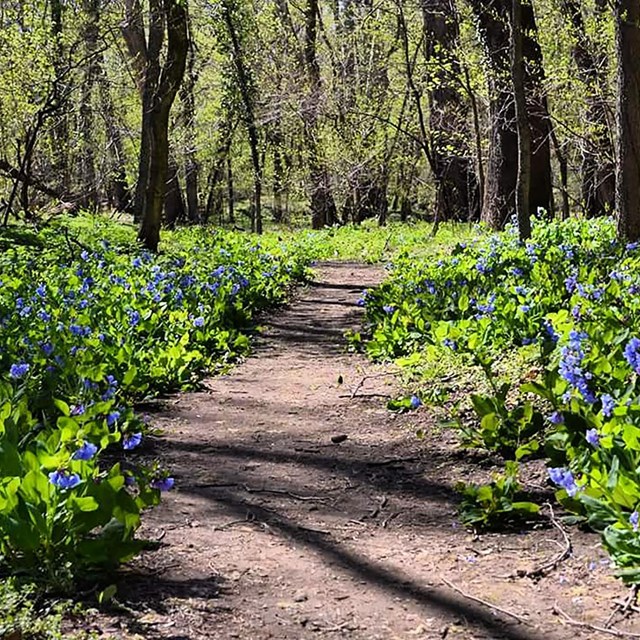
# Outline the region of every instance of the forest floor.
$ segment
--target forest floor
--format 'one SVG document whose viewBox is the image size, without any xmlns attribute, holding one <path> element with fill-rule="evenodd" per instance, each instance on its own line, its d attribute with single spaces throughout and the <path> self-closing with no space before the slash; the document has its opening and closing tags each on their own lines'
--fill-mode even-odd
<svg viewBox="0 0 640 640">
<path fill-rule="evenodd" d="M 380 267 L 332 263 L 320 266 L 316 280 L 269 320 L 251 357 L 228 374 L 207 380 L 205 390 L 164 399 L 152 407 L 152 421 L 163 433 L 144 454 L 159 457 L 175 476 L 177 489 L 166 495 L 161 506 L 145 516 L 143 535 L 160 541 L 159 550 L 145 552 L 123 575 L 118 588 L 119 613 L 94 617 L 82 625 L 104 637 L 173 639 L 265 639 L 348 638 L 356 640 L 441 638 L 526 640 L 609 637 L 604 632 L 571 625 L 566 618 L 603 626 L 616 599 L 625 599 L 626 590 L 612 575 L 598 536 L 569 529 L 572 555 L 539 577 L 514 577 L 518 572 L 535 571 L 563 553 L 567 542 L 561 529 L 549 522 L 522 530 L 475 536 L 457 525 L 455 483 L 460 480 L 486 481 L 495 467 L 491 460 L 460 449 L 454 432 L 439 427 L 429 407 L 399 416 L 386 410 L 387 399 L 401 393 L 397 380 L 385 369 L 346 351 L 343 331 L 360 325 L 362 310 L 354 303 L 363 289 L 376 284 L 384 276 Z M 532 466 L 526 486 L 545 500 L 545 469 Z M 618 629 L 640 632 L 638 621 L 615 621 Z M 419 428 L 427 435 L 420 441 L 415 434 Z"/>
</svg>

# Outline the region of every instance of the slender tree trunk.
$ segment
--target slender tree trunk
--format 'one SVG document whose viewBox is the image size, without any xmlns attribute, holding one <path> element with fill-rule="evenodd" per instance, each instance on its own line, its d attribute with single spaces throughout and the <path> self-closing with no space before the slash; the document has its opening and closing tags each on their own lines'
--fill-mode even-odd
<svg viewBox="0 0 640 640">
<path fill-rule="evenodd" d="M 92 101 L 94 88 L 97 76 L 97 54 L 99 31 L 99 0 L 83 0 L 83 8 L 86 15 L 83 30 L 83 37 L 86 57 L 81 92 L 80 109 L 79 107 L 81 143 L 80 162 L 81 199 L 79 205 L 84 208 L 96 210 L 98 206 L 98 190 L 96 176 L 94 149 L 95 145 L 94 130 L 94 109 Z"/>
<path fill-rule="evenodd" d="M 174 229 L 176 225 L 184 222 L 186 215 L 186 209 L 184 200 L 180 186 L 179 175 L 179 168 L 171 154 L 169 154 L 165 197 L 164 204 L 164 218 L 166 225 L 169 229 Z"/>
<path fill-rule="evenodd" d="M 637 64 L 640 59 L 640 0 L 616 0 L 616 41 L 618 57 L 617 126 L 616 170 L 617 172 L 616 205 L 618 217 L 618 233 L 622 238 L 632 241 L 640 240 L 640 69 Z"/>
<path fill-rule="evenodd" d="M 235 220 L 235 206 L 234 183 L 232 162 L 232 158 L 231 154 L 228 154 L 226 159 L 227 187 L 228 213 L 228 220 L 230 224 L 234 224 Z"/>
<path fill-rule="evenodd" d="M 523 49 L 523 16 L 521 0 L 513 0 L 512 17 L 512 79 L 514 90 L 515 104 L 518 138 L 518 170 L 516 194 L 516 206 L 520 240 L 527 240 L 531 234 L 530 209 L 529 195 L 531 180 L 531 133 L 527 116 L 524 58 Z"/>
<path fill-rule="evenodd" d="M 608 133 L 610 129 L 608 120 L 605 93 L 607 85 L 607 54 L 598 50 L 598 46 L 590 37 L 587 32 L 580 3 L 575 0 L 562 0 L 563 13 L 566 17 L 573 38 L 572 53 L 579 75 L 586 88 L 586 134 L 581 141 L 582 163 L 581 175 L 583 204 L 589 218 L 613 212 L 615 197 L 615 173 L 613 145 Z M 602 6 L 596 6 L 600 15 L 606 9 Z"/>
<path fill-rule="evenodd" d="M 193 223 L 198 223 L 200 219 L 198 180 L 199 174 L 199 168 L 196 151 L 196 113 L 194 89 L 197 80 L 195 72 L 195 48 L 191 37 L 190 42 L 185 79 L 181 88 L 180 94 L 183 110 L 183 118 L 186 135 L 184 156 L 185 170 L 185 179 L 188 219 Z M 190 30 L 190 20 L 188 24 Z"/>
<path fill-rule="evenodd" d="M 62 190 L 65 194 L 70 191 L 69 151 L 69 129 L 67 103 L 68 88 L 67 83 L 71 81 L 67 78 L 63 83 L 62 79 L 65 75 L 67 70 L 66 58 L 67 54 L 63 41 L 63 0 L 51 0 L 50 6 L 52 25 L 52 36 L 55 42 L 53 66 L 57 81 L 54 84 L 55 98 L 57 102 L 57 113 L 52 132 L 53 154 L 54 159 L 53 168 Z"/>
<path fill-rule="evenodd" d="M 252 221 L 252 229 L 261 234 L 263 229 L 261 201 L 262 185 L 262 168 L 260 160 L 258 126 L 255 114 L 255 107 L 243 50 L 241 46 L 239 35 L 233 20 L 233 12 L 228 0 L 223 0 L 222 5 L 223 17 L 228 30 L 233 52 L 233 60 L 238 81 L 238 85 L 244 109 L 244 116 L 247 132 L 253 169 L 254 187 L 254 197 Z"/>
<path fill-rule="evenodd" d="M 429 96 L 430 109 L 429 124 L 433 157 L 437 173 L 435 186 L 441 193 L 435 197 L 441 208 L 437 216 L 443 220 L 473 220 L 479 218 L 480 208 L 479 184 L 474 169 L 472 155 L 467 141 L 470 133 L 468 126 L 469 107 L 462 94 L 462 71 L 457 53 L 459 38 L 458 17 L 454 0 L 422 0 L 422 8 L 427 66 L 430 71 Z"/>
</svg>

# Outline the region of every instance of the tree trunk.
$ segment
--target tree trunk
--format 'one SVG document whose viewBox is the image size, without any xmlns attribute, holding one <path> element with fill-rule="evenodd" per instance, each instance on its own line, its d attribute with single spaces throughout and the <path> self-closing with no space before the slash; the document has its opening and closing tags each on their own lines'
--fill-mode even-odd
<svg viewBox="0 0 640 640">
<path fill-rule="evenodd" d="M 640 240 L 640 70 L 637 65 L 640 58 L 640 0 L 616 0 L 616 40 L 618 59 L 616 171 L 617 175 L 616 196 L 616 204 L 618 219 L 618 233 L 624 239 L 631 241 Z"/>
<path fill-rule="evenodd" d="M 147 249 L 156 252 L 158 248 L 164 198 L 166 191 L 169 146 L 168 141 L 168 131 L 170 110 L 184 75 L 188 48 L 187 14 L 184 3 L 179 0 L 150 0 L 150 23 L 148 41 L 147 69 L 145 76 L 143 106 L 143 128 L 142 137 L 146 139 L 148 152 L 142 145 L 139 172 L 139 185 L 142 220 L 138 237 Z M 167 51 L 164 66 L 160 71 L 160 56 L 164 36 L 165 20 L 167 35 Z"/>
<path fill-rule="evenodd" d="M 184 221 L 186 217 L 186 210 L 179 179 L 179 169 L 174 159 L 169 154 L 168 159 L 168 164 L 166 188 L 164 203 L 164 218 L 166 225 L 169 229 L 174 229 L 176 225 Z"/>
<path fill-rule="evenodd" d="M 83 0 L 83 7 L 85 14 L 85 23 L 83 29 L 83 39 L 85 47 L 85 59 L 79 112 L 80 122 L 81 149 L 80 156 L 80 206 L 86 209 L 96 210 L 98 206 L 98 192 L 96 176 L 94 149 L 95 145 L 94 132 L 94 110 L 92 102 L 94 88 L 97 76 L 97 54 L 99 31 L 99 0 Z"/>
<path fill-rule="evenodd" d="M 183 118 L 186 135 L 184 155 L 185 171 L 185 179 L 188 219 L 193 223 L 198 223 L 200 219 L 198 188 L 199 167 L 196 152 L 196 123 L 195 116 L 196 112 L 194 91 L 197 78 L 194 70 L 195 60 L 195 49 L 190 37 L 190 42 L 185 79 L 181 88 L 180 94 L 183 110 Z M 188 24 L 190 30 L 190 20 Z"/>
<path fill-rule="evenodd" d="M 485 184 L 483 211 L 483 221 L 493 228 L 501 229 L 514 212 L 518 170 L 518 138 L 516 128 L 516 113 L 511 74 L 510 38 L 509 25 L 513 0 L 470 0 L 476 21 L 478 31 L 489 65 L 490 127 L 489 153 Z M 531 133 L 531 182 L 529 196 L 529 210 L 535 213 L 540 207 L 548 212 L 551 208 L 552 194 L 550 144 L 551 129 L 546 94 L 544 88 L 544 75 L 542 54 L 536 38 L 537 29 L 532 6 L 528 3 L 522 5 L 523 43 L 523 53 L 525 62 L 524 81 L 526 96 L 527 117 Z"/>
<path fill-rule="evenodd" d="M 607 116 L 607 107 L 605 95 L 607 84 L 607 57 L 605 52 L 600 52 L 596 43 L 592 41 L 587 32 L 580 4 L 575 0 L 562 0 L 563 12 L 568 21 L 570 30 L 573 37 L 572 54 L 580 77 L 586 88 L 586 134 L 581 140 L 582 163 L 581 176 L 582 184 L 581 188 L 583 204 L 588 218 L 604 215 L 613 211 L 615 198 L 615 173 L 613 145 L 609 135 L 610 128 Z M 596 6 L 598 12 L 603 13 L 605 9 L 603 6 Z"/>
<path fill-rule="evenodd" d="M 470 133 L 468 126 L 469 107 L 461 94 L 462 84 L 462 72 L 456 49 L 459 43 L 459 28 L 457 11 L 453 0 L 422 0 L 422 10 L 425 38 L 425 54 L 430 77 L 429 90 L 431 149 L 436 170 L 436 188 L 439 192 L 435 198 L 442 209 L 436 214 L 440 220 L 474 220 L 480 216 L 480 198 L 478 180 L 475 173 L 471 151 L 467 142 Z"/>
<path fill-rule="evenodd" d="M 261 201 L 262 183 L 262 167 L 260 162 L 258 125 L 255 114 L 254 96 L 252 94 L 249 77 L 249 71 L 246 65 L 244 52 L 241 46 L 240 38 L 233 19 L 233 12 L 228 0 L 223 0 L 222 5 L 223 18 L 227 27 L 232 47 L 234 64 L 244 111 L 244 118 L 247 130 L 254 177 L 254 201 L 252 209 L 253 214 L 251 218 L 253 231 L 261 234 L 263 229 Z"/>
<path fill-rule="evenodd" d="M 516 195 L 516 207 L 520 240 L 527 240 L 531 234 L 530 209 L 529 195 L 531 180 L 531 133 L 527 116 L 526 92 L 525 83 L 525 66 L 523 48 L 523 9 L 521 0 L 513 0 L 512 17 L 512 79 L 514 92 L 518 140 L 518 169 Z"/>
</svg>

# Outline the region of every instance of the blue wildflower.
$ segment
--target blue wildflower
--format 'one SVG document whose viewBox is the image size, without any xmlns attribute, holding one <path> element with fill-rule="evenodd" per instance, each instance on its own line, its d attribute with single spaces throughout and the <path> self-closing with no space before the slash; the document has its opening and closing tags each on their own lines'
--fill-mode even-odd
<svg viewBox="0 0 640 640">
<path fill-rule="evenodd" d="M 30 365 L 27 363 L 20 363 L 11 365 L 9 374 L 12 379 L 20 379 L 27 375 L 30 369 Z"/>
<path fill-rule="evenodd" d="M 455 351 L 458 349 L 458 345 L 457 345 L 456 341 L 448 338 L 445 338 L 443 342 L 444 346 L 445 346 Z"/>
<path fill-rule="evenodd" d="M 111 427 L 115 425 L 121 416 L 121 413 L 118 411 L 114 411 L 110 413 L 109 413 L 106 418 L 108 427 Z"/>
<path fill-rule="evenodd" d="M 162 491 L 169 491 L 173 487 L 175 482 L 173 477 L 167 477 L 165 478 L 157 478 L 153 479 L 150 483 L 151 488 L 156 489 Z"/>
<path fill-rule="evenodd" d="M 575 482 L 575 480 L 571 471 L 564 468 L 550 468 L 548 471 L 550 479 L 557 485 L 563 488 L 570 497 L 574 497 L 579 489 Z"/>
<path fill-rule="evenodd" d="M 71 474 L 65 470 L 59 470 L 49 473 L 49 479 L 50 483 L 63 490 L 71 489 L 77 486 L 81 483 L 80 477 L 76 474 Z"/>
<path fill-rule="evenodd" d="M 129 312 L 129 317 L 130 325 L 134 327 L 138 325 L 140 321 L 140 313 L 136 310 Z"/>
<path fill-rule="evenodd" d="M 610 417 L 612 414 L 615 407 L 615 401 L 611 395 L 607 394 L 603 394 L 601 398 L 602 406 L 602 412 L 605 417 Z"/>
<path fill-rule="evenodd" d="M 123 438 L 122 445 L 124 450 L 130 450 L 134 449 L 140 445 L 142 440 L 142 434 L 140 432 L 132 434 L 126 434 Z"/>
<path fill-rule="evenodd" d="M 564 423 L 564 417 L 561 412 L 557 411 L 554 411 L 548 418 L 549 422 L 553 424 L 558 425 Z"/>
<path fill-rule="evenodd" d="M 633 337 L 626 346 L 624 350 L 624 356 L 629 364 L 636 373 L 640 375 L 640 339 Z"/>
<path fill-rule="evenodd" d="M 559 337 L 554 328 L 550 320 L 545 320 L 543 327 L 543 329 L 547 336 L 554 344 L 558 342 Z"/>
<path fill-rule="evenodd" d="M 632 525 L 634 533 L 635 532 L 637 532 L 640 526 L 640 515 L 637 510 L 630 515 L 629 520 L 630 524 Z"/>
<path fill-rule="evenodd" d="M 205 321 L 203 317 L 198 317 L 194 319 L 193 323 L 195 327 L 203 327 L 205 323 Z"/>
<path fill-rule="evenodd" d="M 594 447 L 598 447 L 600 439 L 597 429 L 593 428 L 586 431 L 585 435 L 587 442 Z"/>
<path fill-rule="evenodd" d="M 79 449 L 73 454 L 72 458 L 75 460 L 80 460 L 87 461 L 93 458 L 98 451 L 98 447 L 92 443 L 85 441 Z"/>
<path fill-rule="evenodd" d="M 142 261 L 140 257 L 135 257 L 132 261 L 132 265 L 134 268 L 138 268 L 142 266 Z"/>
<path fill-rule="evenodd" d="M 82 415 L 85 413 L 86 409 L 84 405 L 80 404 L 81 405 L 73 405 L 70 410 L 70 415 L 73 416 L 77 416 Z"/>
<path fill-rule="evenodd" d="M 415 395 L 412 395 L 410 399 L 410 407 L 413 411 L 414 410 L 418 408 L 422 405 L 422 400 L 421 402 L 420 398 Z"/>
<path fill-rule="evenodd" d="M 571 275 L 565 279 L 565 287 L 568 293 L 572 294 L 578 285 L 577 278 L 577 274 L 572 274 L 574 275 Z"/>
<path fill-rule="evenodd" d="M 383 306 L 383 310 L 386 314 L 390 314 L 394 313 L 395 309 L 395 306 L 391 305 L 385 305 Z"/>
</svg>

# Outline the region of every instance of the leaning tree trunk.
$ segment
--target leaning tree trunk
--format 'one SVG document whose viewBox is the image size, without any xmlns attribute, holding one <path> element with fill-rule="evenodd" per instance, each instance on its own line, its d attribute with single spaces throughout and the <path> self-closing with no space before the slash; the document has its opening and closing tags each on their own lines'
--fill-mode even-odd
<svg viewBox="0 0 640 640">
<path fill-rule="evenodd" d="M 480 201 L 479 186 L 467 140 L 470 138 L 468 125 L 469 107 L 461 93 L 462 85 L 460 81 L 462 72 L 457 52 L 459 41 L 459 25 L 455 2 L 451 0 L 422 0 L 422 10 L 424 27 L 427 67 L 430 71 L 429 96 L 430 109 L 429 124 L 431 135 L 431 146 L 436 172 L 437 201 L 442 209 L 436 213 L 439 220 L 475 220 L 480 215 Z"/>
<path fill-rule="evenodd" d="M 142 220 L 138 237 L 147 249 L 156 252 L 158 247 L 168 169 L 168 155 L 169 151 L 168 132 L 170 111 L 185 71 L 188 46 L 187 15 L 184 3 L 180 0 L 150 0 L 150 23 L 147 52 L 147 68 L 145 79 L 143 106 L 143 141 L 146 137 L 147 148 L 142 147 L 139 171 L 139 189 L 141 193 L 141 204 Z M 167 35 L 167 51 L 164 66 L 160 73 L 160 56 L 164 35 L 165 19 Z"/>
<path fill-rule="evenodd" d="M 618 233 L 622 238 L 633 241 L 640 239 L 640 70 L 637 63 L 640 58 L 640 0 L 616 0 L 616 41 L 618 57 L 617 126 L 616 170 L 617 174 L 616 203 L 618 218 Z"/>
</svg>

